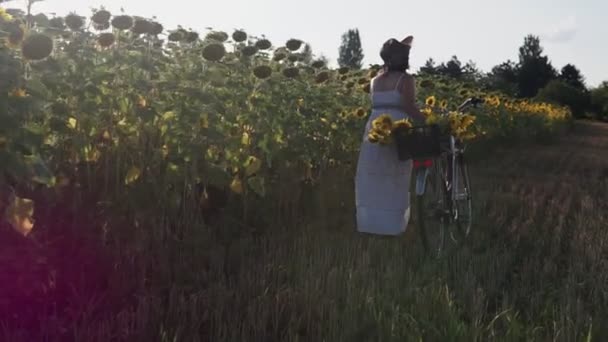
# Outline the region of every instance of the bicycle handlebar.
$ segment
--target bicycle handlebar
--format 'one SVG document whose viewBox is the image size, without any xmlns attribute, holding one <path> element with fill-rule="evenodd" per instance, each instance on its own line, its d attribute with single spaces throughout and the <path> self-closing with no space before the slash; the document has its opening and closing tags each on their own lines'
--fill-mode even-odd
<svg viewBox="0 0 608 342">
<path fill-rule="evenodd" d="M 458 111 L 462 111 L 468 107 L 473 106 L 473 107 L 477 107 L 478 105 L 483 103 L 485 102 L 484 99 L 480 98 L 472 97 L 468 99 L 462 104 L 458 107 Z"/>
</svg>

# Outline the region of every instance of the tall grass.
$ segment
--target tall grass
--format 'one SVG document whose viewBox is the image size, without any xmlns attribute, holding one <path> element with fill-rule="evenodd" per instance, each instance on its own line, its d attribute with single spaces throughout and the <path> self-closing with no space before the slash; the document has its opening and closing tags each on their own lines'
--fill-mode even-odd
<svg viewBox="0 0 608 342">
<path fill-rule="evenodd" d="M 31 304 L 39 312 L 18 311 L 18 318 L 7 311 L 0 326 L 0 339 L 7 341 L 431 341 L 555 340 L 559 341 L 604 340 L 608 335 L 608 307 L 607 217 L 608 161 L 603 157 L 608 144 L 607 127 L 583 123 L 556 145 L 530 145 L 526 148 L 497 150 L 492 157 L 474 162 L 471 166 L 474 185 L 476 218 L 472 239 L 463 248 L 453 249 L 440 261 L 425 257 L 414 225 L 403 238 L 380 238 L 355 234 L 353 218 L 352 183 L 348 177 L 337 175 L 311 195 L 323 200 L 312 208 L 299 208 L 309 214 L 308 224 L 289 226 L 274 224 L 256 232 L 227 218 L 213 227 L 205 226 L 197 215 L 171 215 L 142 219 L 139 227 L 130 227 L 131 236 L 111 239 L 113 245 L 100 246 L 99 239 L 83 240 L 84 231 L 98 237 L 94 229 L 63 230 L 62 242 L 22 247 L 34 256 L 28 261 L 16 256 L 24 269 L 34 266 L 36 257 L 45 259 L 40 272 L 55 273 L 55 287 L 63 290 L 51 300 L 41 291 Z M 48 284 L 44 276 L 31 275 L 37 285 Z M 9 249 L 2 247 L 3 261 L 8 261 Z M 72 224 L 86 224 L 86 220 L 76 218 Z M 64 259 L 52 258 L 52 253 L 64 255 Z M 15 282 L 17 278 L 3 278 L 2 282 Z"/>
</svg>

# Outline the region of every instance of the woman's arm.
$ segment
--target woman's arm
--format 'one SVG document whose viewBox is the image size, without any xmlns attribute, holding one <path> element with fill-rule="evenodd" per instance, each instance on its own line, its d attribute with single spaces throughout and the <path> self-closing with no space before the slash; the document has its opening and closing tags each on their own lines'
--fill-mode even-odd
<svg viewBox="0 0 608 342">
<path fill-rule="evenodd" d="M 415 123 L 420 125 L 425 123 L 426 118 L 420 111 L 416 103 L 415 83 L 414 76 L 409 75 L 405 77 L 403 84 L 402 93 L 405 109 L 408 115 L 414 119 Z"/>
</svg>

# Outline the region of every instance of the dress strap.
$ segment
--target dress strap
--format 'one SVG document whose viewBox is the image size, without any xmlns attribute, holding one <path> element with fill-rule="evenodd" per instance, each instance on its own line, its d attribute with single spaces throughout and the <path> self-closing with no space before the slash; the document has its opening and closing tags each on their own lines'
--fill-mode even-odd
<svg viewBox="0 0 608 342">
<path fill-rule="evenodd" d="M 397 90 L 396 91 L 400 89 L 402 84 L 402 82 L 405 76 L 405 74 L 402 74 L 398 80 L 395 86 L 395 89 L 393 90 Z"/>
</svg>

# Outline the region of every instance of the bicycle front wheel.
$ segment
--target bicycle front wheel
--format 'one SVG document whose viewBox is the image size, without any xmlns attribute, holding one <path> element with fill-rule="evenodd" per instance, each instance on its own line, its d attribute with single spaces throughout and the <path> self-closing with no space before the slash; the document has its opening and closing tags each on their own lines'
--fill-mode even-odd
<svg viewBox="0 0 608 342">
<path fill-rule="evenodd" d="M 431 167 L 416 170 L 422 179 L 424 188 L 422 193 L 418 194 L 416 199 L 417 213 L 421 238 L 425 248 L 428 253 L 437 257 L 441 256 L 445 243 L 445 234 L 447 226 L 449 212 L 447 208 L 448 201 L 447 190 L 444 176 L 445 174 L 441 159 L 436 159 Z"/>
</svg>

